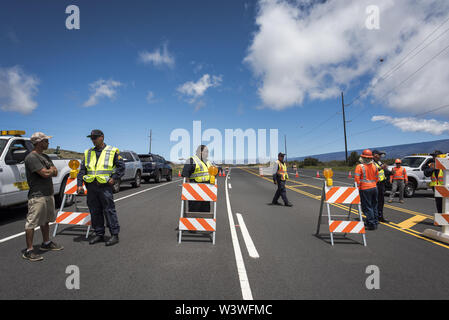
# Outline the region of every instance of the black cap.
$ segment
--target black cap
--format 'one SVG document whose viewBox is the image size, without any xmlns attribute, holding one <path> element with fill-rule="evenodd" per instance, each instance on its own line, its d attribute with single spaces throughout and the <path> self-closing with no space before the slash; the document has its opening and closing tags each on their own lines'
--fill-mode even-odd
<svg viewBox="0 0 449 320">
<path fill-rule="evenodd" d="M 98 129 L 93 129 L 95 130 L 92 130 L 90 135 L 86 136 L 89 138 L 91 138 L 93 136 L 104 136 L 103 132 L 102 131 Z"/>
<path fill-rule="evenodd" d="M 373 150 L 372 152 L 373 156 L 375 154 L 381 155 L 384 154 L 385 156 L 386 152 L 382 151 L 380 151 L 376 149 L 377 150 Z"/>
<path fill-rule="evenodd" d="M 437 156 L 443 154 L 440 150 L 435 150 L 434 152 L 429 155 L 433 156 Z"/>
<path fill-rule="evenodd" d="M 278 158 L 280 156 L 285 156 L 285 154 L 281 152 L 279 152 L 278 154 Z"/>
</svg>

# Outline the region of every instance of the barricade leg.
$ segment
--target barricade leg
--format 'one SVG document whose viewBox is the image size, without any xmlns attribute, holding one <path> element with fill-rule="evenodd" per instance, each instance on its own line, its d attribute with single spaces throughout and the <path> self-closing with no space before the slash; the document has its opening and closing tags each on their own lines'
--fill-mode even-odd
<svg viewBox="0 0 449 320">
<path fill-rule="evenodd" d="M 331 220 L 330 211 L 330 205 L 327 203 L 326 202 L 328 214 L 328 218 L 329 224 Z M 330 231 L 330 235 L 331 243 L 332 247 L 334 245 L 333 234 L 334 233 Z"/>
<path fill-rule="evenodd" d="M 67 194 L 66 196 L 65 192 L 62 200 L 60 209 L 58 210 L 57 217 L 59 214 L 63 209 L 65 205 Z M 56 234 L 58 227 L 58 223 L 56 223 L 55 226 L 53 233 L 53 239 L 56 235 Z M 61 187 L 62 188 L 63 188 L 62 184 Z M 75 200 L 76 202 L 76 199 Z"/>
</svg>

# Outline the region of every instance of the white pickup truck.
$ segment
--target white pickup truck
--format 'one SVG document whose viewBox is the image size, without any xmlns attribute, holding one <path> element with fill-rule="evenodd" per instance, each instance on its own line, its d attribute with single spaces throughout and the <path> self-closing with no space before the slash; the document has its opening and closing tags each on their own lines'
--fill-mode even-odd
<svg viewBox="0 0 449 320">
<path fill-rule="evenodd" d="M 24 161 L 26 155 L 33 150 L 33 146 L 29 138 L 21 137 L 26 133 L 23 131 L 0 131 L 0 208 L 11 206 L 23 203 L 27 201 L 27 196 L 29 187 L 27 183 Z M 58 176 L 52 178 L 53 180 L 55 194 L 58 199 L 62 199 L 64 188 L 67 179 L 71 170 L 68 165 L 69 160 L 55 159 L 51 157 L 54 164 L 58 170 Z"/>
<path fill-rule="evenodd" d="M 429 154 L 416 154 L 402 158 L 402 165 L 406 170 L 408 178 L 408 183 L 405 188 L 404 193 L 405 197 L 413 197 L 416 190 L 425 190 L 429 188 L 428 184 L 430 183 L 431 179 L 424 176 L 424 168 L 426 168 L 433 159 Z M 388 175 L 386 187 L 387 189 L 391 189 L 391 186 L 389 182 L 389 175 Z M 389 166 L 387 169 L 391 171 L 394 166 Z"/>
</svg>

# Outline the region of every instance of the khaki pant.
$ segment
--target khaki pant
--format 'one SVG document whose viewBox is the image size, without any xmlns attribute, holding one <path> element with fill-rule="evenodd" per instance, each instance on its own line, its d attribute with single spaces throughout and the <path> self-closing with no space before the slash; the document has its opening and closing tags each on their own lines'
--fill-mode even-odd
<svg viewBox="0 0 449 320">
<path fill-rule="evenodd" d="M 28 213 L 26 218 L 25 229 L 33 229 L 39 226 L 45 225 L 47 223 L 55 221 L 56 217 L 54 196 L 43 196 L 41 197 L 35 197 L 28 200 Z"/>
<path fill-rule="evenodd" d="M 393 200 L 395 194 L 398 189 L 399 189 L 399 199 L 400 201 L 403 200 L 404 196 L 405 183 L 404 180 L 400 180 L 396 179 L 397 180 L 393 180 L 391 193 L 390 194 L 389 200 Z"/>
</svg>

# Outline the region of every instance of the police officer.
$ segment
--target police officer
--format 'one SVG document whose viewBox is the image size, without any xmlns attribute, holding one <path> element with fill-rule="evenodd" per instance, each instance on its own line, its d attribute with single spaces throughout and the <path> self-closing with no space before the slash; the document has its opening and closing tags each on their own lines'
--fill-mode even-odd
<svg viewBox="0 0 449 320">
<path fill-rule="evenodd" d="M 271 204 L 274 205 L 281 205 L 278 201 L 279 197 L 282 197 L 285 205 L 289 207 L 293 206 L 288 200 L 286 194 L 286 190 L 285 185 L 288 178 L 287 168 L 284 162 L 284 156 L 286 155 L 280 152 L 278 155 L 278 159 L 276 162 L 273 176 L 273 180 L 274 184 L 277 184 L 277 190 Z"/>
<path fill-rule="evenodd" d="M 372 155 L 373 153 L 373 162 L 378 170 L 378 180 L 377 184 L 378 198 L 378 221 L 388 223 L 389 221 L 384 218 L 383 212 L 384 204 L 385 190 L 386 176 L 386 172 L 388 173 L 387 165 L 382 163 L 380 160 L 386 153 L 383 151 L 373 150 Z"/>
<path fill-rule="evenodd" d="M 82 194 L 83 190 L 82 185 L 84 180 L 87 190 L 87 202 L 91 215 L 92 226 L 95 232 L 95 237 L 91 239 L 89 243 L 92 244 L 105 241 L 104 236 L 105 232 L 104 219 L 104 215 L 112 237 L 106 242 L 106 246 L 110 246 L 119 242 L 119 234 L 120 228 L 113 198 L 113 184 L 124 175 L 125 167 L 124 161 L 119 155 L 119 150 L 104 143 L 104 135 L 102 131 L 97 129 L 92 131 L 88 137 L 92 140 L 94 147 L 85 151 L 80 171 L 77 177 L 78 193 Z"/>
<path fill-rule="evenodd" d="M 429 164 L 427 168 L 424 168 L 424 175 L 427 177 L 431 177 L 431 181 L 428 186 L 432 187 L 433 192 L 434 190 L 436 185 L 441 186 L 439 185 L 444 185 L 443 182 L 444 173 L 443 170 L 435 169 L 435 158 L 443 154 L 440 150 L 436 150 L 430 155 L 434 158 L 433 159 Z M 437 213 L 442 213 L 442 202 L 443 198 L 441 197 L 435 197 L 434 196 L 437 209 Z"/>
<path fill-rule="evenodd" d="M 190 157 L 186 162 L 183 168 L 182 176 L 186 178 L 188 183 L 210 183 L 210 177 L 208 169 L 212 164 L 208 159 L 208 148 L 204 145 L 199 145 L 196 151 L 196 154 Z M 206 201 L 188 201 L 189 207 L 189 212 L 210 212 L 210 203 Z"/>
</svg>

